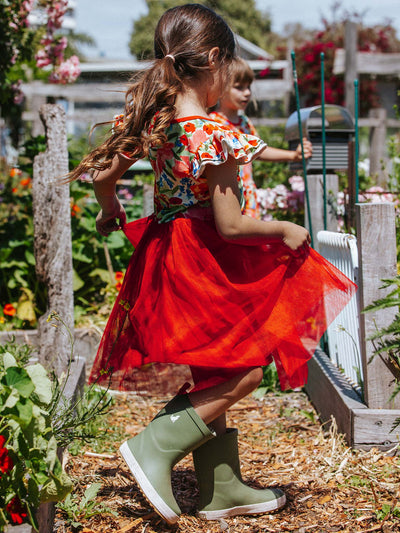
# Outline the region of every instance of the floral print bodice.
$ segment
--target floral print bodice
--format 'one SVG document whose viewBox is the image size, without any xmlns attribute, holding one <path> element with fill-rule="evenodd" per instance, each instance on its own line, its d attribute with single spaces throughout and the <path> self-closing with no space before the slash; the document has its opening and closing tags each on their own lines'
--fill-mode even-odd
<svg viewBox="0 0 400 533">
<path fill-rule="evenodd" d="M 240 167 L 240 175 L 243 185 L 245 200 L 244 214 L 251 216 L 254 218 L 261 218 L 261 209 L 257 197 L 257 188 L 252 175 L 252 164 L 249 163 Z M 249 134 L 253 136 L 258 136 L 256 129 L 248 117 L 240 113 L 238 122 L 232 122 L 223 114 L 217 111 L 210 113 L 210 117 L 233 130 L 243 134 Z"/>
<path fill-rule="evenodd" d="M 156 217 L 160 223 L 168 222 L 179 216 L 193 206 L 202 207 L 211 207 L 211 201 L 207 181 L 203 173 L 206 164 L 221 165 L 231 156 L 235 158 L 240 166 L 250 162 L 257 153 L 265 147 L 264 141 L 250 135 L 244 135 L 214 121 L 208 117 L 192 116 L 172 121 L 166 132 L 167 140 L 163 145 L 152 148 L 149 154 L 149 159 L 155 174 L 154 205 Z M 240 172 L 238 167 L 238 181 L 241 182 Z"/>
</svg>

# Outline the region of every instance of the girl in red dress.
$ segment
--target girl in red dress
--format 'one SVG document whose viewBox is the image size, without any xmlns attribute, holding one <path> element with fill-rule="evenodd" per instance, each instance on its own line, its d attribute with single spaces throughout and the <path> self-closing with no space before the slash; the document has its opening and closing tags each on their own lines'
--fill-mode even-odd
<svg viewBox="0 0 400 533">
<path fill-rule="evenodd" d="M 235 50 L 234 35 L 221 17 L 202 5 L 188 4 L 167 10 L 158 23 L 155 34 L 155 59 L 151 67 L 141 73 L 128 89 L 124 118 L 104 143 L 89 154 L 71 174 L 72 179 L 94 169 L 94 190 L 101 209 L 97 219 L 97 229 L 102 236 L 121 228 L 135 247 L 122 287 L 106 327 L 89 380 L 107 383 L 109 376 L 123 388 L 133 388 L 140 367 L 170 363 L 191 366 L 194 386 L 189 392 L 181 390 L 140 434 L 122 444 L 120 451 L 141 489 L 159 514 L 171 524 L 177 521 L 180 511 L 171 488 L 171 469 L 183 457 L 192 451 L 200 492 L 199 515 L 207 519 L 268 512 L 285 504 L 285 494 L 277 488 L 253 489 L 244 484 L 240 475 L 236 429 L 225 427 L 226 409 L 258 387 L 263 374 L 262 367 L 275 359 L 283 388 L 303 386 L 307 375 L 307 363 L 327 326 L 352 296 L 355 285 L 308 246 L 310 238 L 307 230 L 290 222 L 257 220 L 242 214 L 243 197 L 238 166 L 248 163 L 266 148 L 265 143 L 256 137 L 235 132 L 207 117 L 207 109 L 216 104 L 224 89 Z M 155 174 L 154 215 L 126 225 L 124 210 L 116 194 L 116 182 L 134 161 L 148 155 Z"/>
</svg>

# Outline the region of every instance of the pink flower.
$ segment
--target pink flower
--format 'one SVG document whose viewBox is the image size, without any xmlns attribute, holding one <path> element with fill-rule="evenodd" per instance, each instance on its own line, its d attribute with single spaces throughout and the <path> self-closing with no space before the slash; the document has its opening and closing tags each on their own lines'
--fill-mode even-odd
<svg viewBox="0 0 400 533">
<path fill-rule="evenodd" d="M 304 190 L 305 190 L 303 177 L 295 175 L 296 176 L 293 176 L 288 180 L 291 186 L 292 191 L 304 192 Z"/>
<path fill-rule="evenodd" d="M 64 84 L 69 83 L 73 83 L 77 78 L 80 74 L 79 62 L 79 58 L 75 55 L 70 58 L 64 61 L 54 70 L 49 79 L 52 83 L 60 83 Z"/>
</svg>

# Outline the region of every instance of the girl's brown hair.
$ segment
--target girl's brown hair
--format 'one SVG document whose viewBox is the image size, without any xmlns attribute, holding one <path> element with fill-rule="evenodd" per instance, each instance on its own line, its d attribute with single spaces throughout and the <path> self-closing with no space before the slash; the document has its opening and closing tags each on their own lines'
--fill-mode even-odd
<svg viewBox="0 0 400 533">
<path fill-rule="evenodd" d="M 242 84 L 247 83 L 245 84 L 250 84 L 255 80 L 255 76 L 253 71 L 245 60 L 239 57 L 235 57 L 232 62 L 229 69 L 230 75 L 231 85 L 238 84 L 236 83 Z"/>
<path fill-rule="evenodd" d="M 141 72 L 134 77 L 126 93 L 124 118 L 122 123 L 116 127 L 108 139 L 86 156 L 78 166 L 66 178 L 73 181 L 89 170 L 104 170 L 110 167 L 114 156 L 118 153 L 127 153 L 133 158 L 138 159 L 147 156 L 151 146 L 159 145 L 166 140 L 165 129 L 175 116 L 175 103 L 177 95 L 181 92 L 185 81 L 199 79 L 208 69 L 208 52 L 214 47 L 218 47 L 220 65 L 229 64 L 235 53 L 235 43 L 233 33 L 223 19 L 212 10 L 200 4 L 187 4 L 167 10 L 160 19 L 156 27 L 154 41 L 155 59 L 151 67 Z M 150 123 L 155 116 L 154 125 L 149 132 Z"/>
</svg>

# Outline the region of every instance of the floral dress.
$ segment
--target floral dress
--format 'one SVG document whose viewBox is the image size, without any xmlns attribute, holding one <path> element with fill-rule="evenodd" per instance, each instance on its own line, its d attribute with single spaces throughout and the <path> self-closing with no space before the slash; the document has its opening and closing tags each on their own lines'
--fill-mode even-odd
<svg viewBox="0 0 400 533">
<path fill-rule="evenodd" d="M 243 185 L 245 200 L 244 214 L 259 219 L 261 218 L 261 209 L 257 197 L 257 188 L 253 178 L 252 167 L 252 163 L 248 163 L 240 168 L 240 175 Z M 240 113 L 238 122 L 231 122 L 224 114 L 215 111 L 210 113 L 210 117 L 234 131 L 244 134 L 249 134 L 253 136 L 258 136 L 257 132 L 254 126 L 248 117 Z"/>
<path fill-rule="evenodd" d="M 250 135 L 243 135 L 205 117 L 188 117 L 172 122 L 166 131 L 167 139 L 164 144 L 151 149 L 150 159 L 155 175 L 154 215 L 124 225 L 124 232 L 134 249 L 122 286 L 104 332 L 90 377 L 91 382 L 108 383 L 126 390 L 137 390 L 147 369 L 165 365 L 189 365 L 194 376 L 197 370 L 203 379 L 196 381 L 196 390 L 217 384 L 248 368 L 276 362 L 282 388 L 303 386 L 307 377 L 307 362 L 312 356 L 325 330 L 353 295 L 355 284 L 312 249 L 302 256 L 294 255 L 279 239 L 261 245 L 242 245 L 222 240 L 215 227 L 207 182 L 203 172 L 207 165 L 221 165 L 230 157 L 235 158 L 239 166 L 250 162 L 265 145 L 261 140 Z"/>
</svg>

